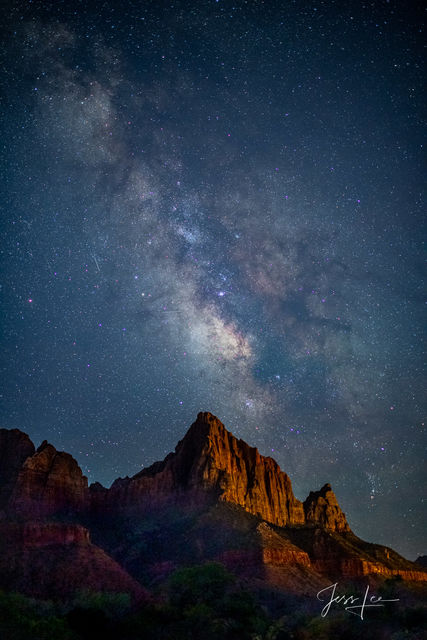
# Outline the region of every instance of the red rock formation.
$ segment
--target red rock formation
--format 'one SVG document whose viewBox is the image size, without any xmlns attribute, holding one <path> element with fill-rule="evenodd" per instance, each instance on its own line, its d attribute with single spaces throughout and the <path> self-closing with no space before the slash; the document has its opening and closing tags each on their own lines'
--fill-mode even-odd
<svg viewBox="0 0 427 640">
<path fill-rule="evenodd" d="M 282 526 L 304 524 L 305 520 L 302 503 L 294 497 L 290 479 L 279 467 L 272 458 L 261 456 L 256 448 L 251 447 L 231 434 L 216 417 L 209 413 L 199 413 L 196 421 L 178 444 L 174 453 L 168 455 L 163 462 L 156 463 L 149 468 L 142 471 L 132 478 L 120 479 L 113 484 L 107 499 L 126 507 L 138 504 L 142 505 L 153 496 L 159 496 L 185 490 L 196 492 L 202 490 L 213 492 L 222 500 L 241 506 L 247 511 L 269 522 Z"/>
<path fill-rule="evenodd" d="M 343 578 L 354 578 L 369 575 L 378 575 L 386 578 L 399 575 L 405 580 L 416 581 L 427 581 L 427 573 L 414 563 L 407 560 L 391 549 L 383 546 L 365 542 L 350 532 L 335 532 L 329 531 L 325 528 L 315 527 L 299 531 L 287 530 L 287 535 L 308 553 L 312 567 L 317 573 L 336 579 L 339 575 Z"/>
<path fill-rule="evenodd" d="M 350 531 L 345 515 L 342 511 L 331 488 L 330 484 L 325 484 L 318 492 L 311 492 L 304 502 L 304 510 L 306 523 L 318 526 L 335 531 Z"/>
<path fill-rule="evenodd" d="M 290 542 L 289 540 L 281 536 L 270 526 L 265 522 L 261 522 L 256 528 L 256 535 L 244 549 L 239 549 L 227 550 L 218 555 L 216 559 L 224 563 L 227 567 L 240 570 L 244 567 L 249 567 L 252 573 L 258 572 L 261 566 L 270 565 L 281 567 L 300 565 L 307 567 L 311 567 L 311 562 L 308 553 Z"/>
<path fill-rule="evenodd" d="M 257 526 L 257 531 L 260 541 L 260 546 L 262 550 L 262 560 L 264 564 L 271 564 L 277 566 L 284 566 L 298 564 L 308 567 L 312 565 L 308 554 L 300 548 L 293 544 L 287 539 L 277 533 L 264 521 Z"/>
<path fill-rule="evenodd" d="M 185 436 L 178 444 L 174 453 L 131 478 L 117 479 L 109 491 L 97 483 L 90 488 L 91 509 L 97 513 L 139 508 L 166 500 L 171 500 L 185 492 L 187 503 L 203 501 L 209 495 L 239 506 L 266 521 L 281 526 L 316 524 L 332 530 L 346 531 L 350 528 L 328 484 L 320 492 L 311 493 L 303 505 L 293 494 L 291 481 L 272 458 L 260 455 L 257 449 L 234 437 L 214 415 L 201 412 Z M 13 511 L 33 517 L 51 515 L 55 513 L 82 511 L 88 504 L 87 482 L 75 460 L 68 454 L 59 452 L 45 441 L 34 454 L 32 444 L 24 434 L 17 432 L 14 438 L 20 440 L 27 438 L 25 452 L 19 459 L 14 468 L 26 458 L 16 479 L 9 506 Z M 3 449 L 9 452 L 10 446 Z"/>
<path fill-rule="evenodd" d="M 395 569 L 389 568 L 378 562 L 372 562 L 362 558 L 341 556 L 332 550 L 330 557 L 325 556 L 313 562 L 313 566 L 319 573 L 329 575 L 332 577 L 340 576 L 343 578 L 350 578 L 361 577 L 369 575 L 378 575 L 387 578 L 395 576 L 400 576 L 403 580 L 421 582 L 427 581 L 427 573 L 421 570 Z"/>
<path fill-rule="evenodd" d="M 426 573 L 422 571 L 397 569 L 390 569 L 378 563 L 374 563 L 361 559 L 355 558 L 353 559 L 342 559 L 340 563 L 340 574 L 345 578 L 352 578 L 356 576 L 363 576 L 375 574 L 380 575 L 387 578 L 400 575 L 403 580 L 410 581 L 426 581 L 427 577 Z"/>
<path fill-rule="evenodd" d="M 75 459 L 69 454 L 57 451 L 53 446 L 44 441 L 37 450 L 35 454 L 25 460 L 18 475 L 8 507 L 14 512 L 29 517 L 43 517 L 58 513 L 67 513 L 82 510 L 86 504 L 88 493 L 87 479 L 83 474 Z"/>
<path fill-rule="evenodd" d="M 18 431 L 0 430 L 0 496 L 5 506 L 0 529 L 0 541 L 6 554 L 0 564 L 0 579 L 28 592 L 39 593 L 34 567 L 38 567 L 47 585 L 41 591 L 74 589 L 80 578 L 82 587 L 116 584 L 119 590 L 130 578 L 110 557 L 90 543 L 88 531 L 79 525 L 44 521 L 51 516 L 69 516 L 85 518 L 112 554 L 140 577 L 148 567 L 163 574 L 190 557 L 182 553 L 182 546 L 188 546 L 201 562 L 210 556 L 263 576 L 272 584 L 298 591 L 298 585 L 319 585 L 320 575 L 352 577 L 375 573 L 385 576 L 399 575 L 409 580 L 426 580 L 427 574 L 386 547 L 365 543 L 352 534 L 329 484 L 313 493 L 302 503 L 294 497 L 290 480 L 273 459 L 260 455 L 258 451 L 235 437 L 211 413 L 200 413 L 172 454 L 131 478 L 117 479 L 109 490 L 96 483 L 88 490 L 87 481 L 77 463 L 69 454 L 60 452 L 45 441 L 36 452 L 28 437 Z M 70 572 L 69 588 L 56 571 L 54 562 L 63 563 L 64 570 Z M 162 540 L 163 531 L 179 540 L 165 553 Z M 138 524 L 147 514 L 158 525 L 139 530 Z M 154 556 L 149 561 L 143 554 L 157 544 Z M 21 578 L 15 582 L 10 570 L 14 565 Z M 13 525 L 4 521 L 11 516 L 21 523 Z M 109 579 L 102 583 L 101 574 L 103 566 Z M 188 531 L 181 522 L 194 522 Z M 45 570 L 40 564 L 44 558 L 47 564 Z"/>
<path fill-rule="evenodd" d="M 282 526 L 304 524 L 303 504 L 294 497 L 290 479 L 279 467 L 272 458 L 261 456 L 256 448 L 251 447 L 228 432 L 219 420 L 210 413 L 199 413 L 197 419 L 176 449 L 176 469 L 188 486 L 210 488 L 219 490 L 221 500 L 242 506 L 245 510 L 267 521 Z"/>
</svg>

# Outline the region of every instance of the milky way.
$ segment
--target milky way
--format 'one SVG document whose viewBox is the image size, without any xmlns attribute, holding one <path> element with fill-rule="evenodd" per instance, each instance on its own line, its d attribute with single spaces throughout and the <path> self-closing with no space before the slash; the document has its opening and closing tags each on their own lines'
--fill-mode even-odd
<svg viewBox="0 0 427 640">
<path fill-rule="evenodd" d="M 91 481 L 109 483 L 119 475 L 130 475 L 171 451 L 201 409 L 213 412 L 235 434 L 274 458 L 291 477 L 298 499 L 330 481 L 354 531 L 363 538 L 392 546 L 412 559 L 426 551 L 423 538 L 423 439 L 422 316 L 424 309 L 422 273 L 422 122 L 421 19 L 401 3 L 214 1 L 97 3 L 70 1 L 8 3 L 3 53 L 2 218 L 2 426 L 25 430 L 38 443 L 45 438 L 74 455 Z"/>
</svg>

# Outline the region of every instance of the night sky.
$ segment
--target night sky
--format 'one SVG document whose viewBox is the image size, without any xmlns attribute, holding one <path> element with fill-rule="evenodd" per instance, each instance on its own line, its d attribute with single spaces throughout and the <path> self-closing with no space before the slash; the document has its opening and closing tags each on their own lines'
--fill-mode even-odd
<svg viewBox="0 0 427 640">
<path fill-rule="evenodd" d="M 37 445 L 45 438 L 77 459 L 90 480 L 109 484 L 118 476 L 131 475 L 171 451 L 201 410 L 213 412 L 236 435 L 275 459 L 291 478 L 298 499 L 330 481 L 353 530 L 364 539 L 389 545 L 411 559 L 425 552 L 424 381 L 422 376 L 423 300 L 423 230 L 422 15 L 404 1 L 293 1 L 221 0 L 89 2 L 6 1 L 2 54 L 1 217 L 2 391 L 1 426 L 25 430 Z"/>
</svg>

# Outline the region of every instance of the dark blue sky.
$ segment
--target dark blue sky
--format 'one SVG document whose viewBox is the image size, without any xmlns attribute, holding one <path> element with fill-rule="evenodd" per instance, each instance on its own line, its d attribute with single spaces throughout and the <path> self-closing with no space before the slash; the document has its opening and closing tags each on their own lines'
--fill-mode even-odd
<svg viewBox="0 0 427 640">
<path fill-rule="evenodd" d="M 38 443 L 45 438 L 74 455 L 91 481 L 109 483 L 119 475 L 132 474 L 172 450 L 201 409 L 215 413 L 233 433 L 275 458 L 291 478 L 298 499 L 330 481 L 355 533 L 366 539 L 390 545 L 410 558 L 425 553 L 423 487 L 425 381 L 422 377 L 423 297 L 423 197 L 422 44 L 421 13 L 400 2 L 276 2 L 216 0 L 192 2 L 68 2 L 8 2 L 3 52 L 2 217 L 2 427 L 24 429 Z"/>
</svg>

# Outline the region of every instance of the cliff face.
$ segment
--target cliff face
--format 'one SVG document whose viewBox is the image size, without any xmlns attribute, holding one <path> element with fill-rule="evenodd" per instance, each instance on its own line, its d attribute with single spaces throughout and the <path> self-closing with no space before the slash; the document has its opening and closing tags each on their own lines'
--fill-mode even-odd
<svg viewBox="0 0 427 640">
<path fill-rule="evenodd" d="M 282 471 L 274 460 L 260 455 L 257 449 L 234 437 L 215 416 L 209 413 L 199 413 L 197 419 L 175 449 L 175 453 L 171 454 L 161 463 L 156 463 L 133 477 L 118 480 L 103 497 L 104 501 L 119 504 L 124 508 L 149 501 L 152 496 L 159 496 L 179 491 L 186 491 L 193 495 L 201 490 L 213 493 L 221 500 L 243 507 L 246 511 L 278 526 L 301 525 L 305 523 L 303 504 L 294 497 L 290 478 Z"/>
<path fill-rule="evenodd" d="M 97 483 L 88 490 L 87 481 L 76 461 L 68 453 L 60 452 L 45 441 L 36 451 L 27 436 L 18 431 L 13 432 L 1 431 L 0 453 L 7 461 L 4 466 L 3 501 L 15 513 L 32 517 L 44 517 L 61 513 L 79 513 L 89 509 L 96 513 L 132 511 L 184 496 L 187 502 L 199 502 L 211 497 L 240 506 L 248 512 L 277 526 L 316 525 L 338 531 L 350 530 L 346 520 L 329 485 L 308 497 L 304 504 L 295 498 L 290 479 L 272 458 L 260 455 L 257 449 L 234 437 L 214 415 L 200 412 L 197 419 L 177 446 L 174 453 L 131 478 L 117 479 L 109 491 Z"/>
<path fill-rule="evenodd" d="M 67 453 L 59 452 L 51 445 L 44 441 L 33 455 L 26 458 L 17 476 L 9 503 L 9 507 L 13 512 L 30 517 L 43 517 L 59 513 L 70 513 L 82 510 L 86 506 L 88 495 L 88 489 L 87 480 L 74 458 Z"/>
<path fill-rule="evenodd" d="M 304 524 L 303 504 L 294 497 L 290 480 L 273 459 L 261 456 L 256 448 L 251 447 L 228 432 L 219 420 L 210 413 L 200 413 L 183 440 L 178 445 L 174 459 L 170 462 L 180 483 L 190 487 L 200 487 L 218 490 L 220 499 L 240 506 L 250 513 L 280 526 Z"/>
<path fill-rule="evenodd" d="M 305 520 L 307 524 L 320 526 L 326 529 L 345 532 L 350 530 L 345 515 L 342 511 L 331 488 L 330 484 L 326 484 L 317 492 L 311 492 L 304 502 L 304 506 Z"/>
</svg>

